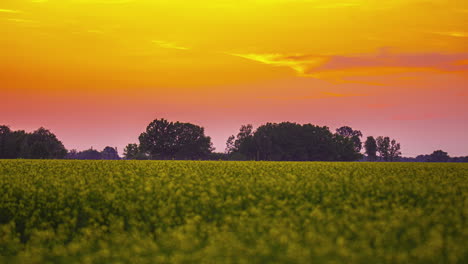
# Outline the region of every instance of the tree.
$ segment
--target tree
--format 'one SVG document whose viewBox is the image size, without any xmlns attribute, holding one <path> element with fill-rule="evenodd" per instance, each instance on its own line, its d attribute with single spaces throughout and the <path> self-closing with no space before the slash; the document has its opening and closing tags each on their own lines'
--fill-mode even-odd
<svg viewBox="0 0 468 264">
<path fill-rule="evenodd" d="M 254 140 L 254 133 L 252 124 L 248 124 L 246 125 L 242 125 L 241 127 L 234 143 L 234 151 L 237 152 L 242 155 L 241 159 L 254 160 L 256 159 L 256 152 Z"/>
<path fill-rule="evenodd" d="M 117 148 L 107 147 L 105 147 L 102 151 L 98 151 L 94 149 L 91 147 L 90 149 L 78 152 L 78 151 L 74 149 L 70 150 L 66 156 L 66 159 L 88 160 L 119 160 L 120 158 L 117 151 Z"/>
<path fill-rule="evenodd" d="M 355 161 L 361 159 L 363 155 L 356 149 L 355 141 L 349 138 L 343 137 L 339 135 L 334 135 L 333 138 L 334 143 L 335 147 L 334 158 L 333 160 L 344 161 Z"/>
<path fill-rule="evenodd" d="M 302 125 L 289 122 L 284 122 L 280 123 L 268 123 L 261 126 L 254 132 L 251 126 L 242 126 L 238 135 L 236 142 L 236 151 L 248 159 L 282 161 L 306 161 L 310 160 L 325 161 L 339 160 L 344 161 L 356 160 L 360 158 L 360 154 L 355 151 L 355 147 L 353 141 L 340 135 L 335 135 L 331 133 L 328 127 L 321 127 L 308 124 Z"/>
<path fill-rule="evenodd" d="M 24 131 L 20 130 L 16 131 L 12 131 L 8 126 L 2 125 L 0 128 L 0 159 L 6 159 L 27 158 L 21 155 L 25 153 L 27 148 L 26 139 L 29 135 Z"/>
<path fill-rule="evenodd" d="M 447 162 L 451 159 L 450 158 L 448 154 L 448 153 L 441 150 L 437 150 L 432 153 L 432 155 L 431 153 L 427 159 L 428 162 Z"/>
<path fill-rule="evenodd" d="M 351 127 L 347 126 L 344 126 L 337 129 L 336 128 L 336 133 L 341 136 L 352 140 L 354 144 L 356 153 L 357 152 L 360 152 L 362 148 L 362 143 L 360 137 L 361 139 L 362 135 L 361 131 L 357 130 L 353 130 Z"/>
<path fill-rule="evenodd" d="M 401 156 L 400 145 L 400 143 L 397 143 L 396 140 L 392 139 L 390 143 L 389 154 L 389 161 L 394 162 L 394 161 L 398 161 Z"/>
<path fill-rule="evenodd" d="M 38 159 L 61 159 L 65 157 L 67 153 L 67 151 L 61 141 L 59 141 L 55 135 L 48 130 L 41 127 L 35 131 L 31 134 L 27 134 L 23 141 L 21 144 L 20 158 Z"/>
<path fill-rule="evenodd" d="M 129 144 L 125 147 L 124 152 L 124 158 L 128 160 L 144 160 L 148 159 L 148 158 L 145 153 L 143 153 L 138 145 L 139 144 Z"/>
<path fill-rule="evenodd" d="M 77 159 L 78 153 L 79 153 L 76 149 L 73 149 L 69 150 L 65 157 L 65 159 Z"/>
<path fill-rule="evenodd" d="M 389 137 L 384 137 L 380 136 L 376 138 L 377 146 L 377 151 L 379 154 L 379 156 L 380 160 L 387 161 L 388 161 L 389 149 L 390 145 L 390 141 Z"/>
<path fill-rule="evenodd" d="M 213 150 L 211 138 L 204 135 L 204 128 L 190 123 L 170 122 L 164 119 L 156 119 L 147 126 L 146 132 L 142 133 L 139 138 L 141 150 L 149 154 L 151 159 L 202 159 L 207 157 Z"/>
<path fill-rule="evenodd" d="M 0 125 L 0 159 L 3 159 L 8 158 L 8 154 L 9 152 L 8 147 L 8 143 L 11 137 L 11 131 L 9 127 L 7 126 L 2 125 L 1 127 Z"/>
<path fill-rule="evenodd" d="M 226 142 L 226 146 L 225 151 L 226 154 L 230 154 L 236 150 L 235 147 L 235 136 L 233 135 L 231 135 Z"/>
<path fill-rule="evenodd" d="M 83 160 L 101 160 L 102 158 L 102 153 L 92 148 L 77 153 L 76 158 L 76 159 Z"/>
<path fill-rule="evenodd" d="M 107 146 L 101 152 L 101 158 L 104 160 L 119 160 L 120 158 L 118 154 L 117 148 L 114 148 Z"/>
<path fill-rule="evenodd" d="M 392 139 L 391 141 L 389 137 L 385 137 L 379 136 L 376 141 L 377 143 L 377 151 L 379 154 L 381 160 L 386 161 L 397 161 L 401 155 L 400 148 L 400 144 L 395 141 L 397 140 Z"/>
<path fill-rule="evenodd" d="M 251 160 L 255 159 L 255 148 L 253 140 L 254 133 L 253 131 L 253 127 L 250 123 L 246 125 L 242 125 L 238 132 L 237 136 L 231 135 L 226 142 L 226 146 L 225 153 L 228 154 L 230 159 L 239 160 Z"/>
<path fill-rule="evenodd" d="M 377 158 L 377 145 L 376 141 L 373 136 L 368 136 L 366 141 L 364 145 L 365 149 L 365 154 L 366 152 L 369 161 L 375 161 Z"/>
</svg>

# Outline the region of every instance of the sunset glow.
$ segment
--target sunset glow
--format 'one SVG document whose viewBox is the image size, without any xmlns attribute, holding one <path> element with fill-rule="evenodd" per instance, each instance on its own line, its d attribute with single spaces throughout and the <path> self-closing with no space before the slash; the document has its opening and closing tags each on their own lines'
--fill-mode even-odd
<svg viewBox="0 0 468 264">
<path fill-rule="evenodd" d="M 204 126 L 219 152 L 223 152 L 227 136 L 236 133 L 242 124 L 252 123 L 257 126 L 267 122 L 289 121 L 329 126 L 332 130 L 346 124 L 366 135 L 387 135 L 401 142 L 404 157 L 428 153 L 441 148 L 453 156 L 468 155 L 468 0 L 392 0 L 221 0 L 217 1 L 147 0 L 1 0 L 0 7 L 0 123 L 29 131 L 44 126 L 56 134 L 68 149 L 102 148 L 107 145 L 118 147 L 120 152 L 126 144 L 138 142 L 138 136 L 151 120 L 161 118 L 190 122 Z"/>
</svg>

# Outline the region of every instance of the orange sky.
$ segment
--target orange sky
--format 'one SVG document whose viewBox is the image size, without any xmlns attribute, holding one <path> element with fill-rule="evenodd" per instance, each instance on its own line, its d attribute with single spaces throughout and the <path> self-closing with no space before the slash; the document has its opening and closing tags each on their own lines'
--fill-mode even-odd
<svg viewBox="0 0 468 264">
<path fill-rule="evenodd" d="M 291 121 L 336 127 L 346 125 L 362 130 L 365 135 L 387 135 L 401 142 L 404 156 L 412 156 L 443 148 L 451 155 L 468 155 L 468 30 L 468 2 L 456 0 L 395 0 L 391 1 L 363 0 L 226 0 L 211 1 L 153 0 L 1 0 L 0 5 L 0 124 L 8 124 L 14 129 L 33 130 L 42 125 L 50 129 L 71 149 L 102 148 L 107 145 L 116 146 L 121 150 L 128 143 L 137 142 L 138 136 L 152 119 L 161 117 L 200 124 L 213 139 L 218 151 L 224 151 L 224 143 L 228 136 L 236 133 L 241 124 L 252 123 L 257 126 L 268 121 Z"/>
</svg>

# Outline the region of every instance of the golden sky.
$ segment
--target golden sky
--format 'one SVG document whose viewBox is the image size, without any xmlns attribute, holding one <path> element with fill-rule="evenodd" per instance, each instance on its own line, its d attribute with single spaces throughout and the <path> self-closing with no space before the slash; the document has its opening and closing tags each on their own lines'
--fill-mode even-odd
<svg viewBox="0 0 468 264">
<path fill-rule="evenodd" d="M 295 121 L 335 127 L 346 124 L 371 135 L 388 135 L 401 141 L 404 152 L 410 155 L 442 148 L 452 154 L 467 154 L 468 143 L 461 145 L 456 142 L 468 128 L 468 1 L 454 0 L 378 0 L 220 0 L 216 1 L 148 0 L 0 0 L 0 91 L 5 97 L 5 110 L 0 113 L 0 123 L 10 124 L 13 128 L 32 129 L 42 125 L 52 129 L 69 148 L 99 147 L 106 145 L 122 146 L 135 141 L 142 130 L 153 118 L 162 117 L 201 124 L 213 138 L 218 151 L 223 151 L 223 142 L 244 123 L 259 125 L 268 121 Z M 445 140 L 429 147 L 421 133 L 428 130 L 433 131 L 427 138 L 444 136 Z M 91 127 L 89 134 L 77 135 L 74 131 L 81 126 Z M 113 137 L 106 135 L 110 130 L 117 131 Z"/>
</svg>

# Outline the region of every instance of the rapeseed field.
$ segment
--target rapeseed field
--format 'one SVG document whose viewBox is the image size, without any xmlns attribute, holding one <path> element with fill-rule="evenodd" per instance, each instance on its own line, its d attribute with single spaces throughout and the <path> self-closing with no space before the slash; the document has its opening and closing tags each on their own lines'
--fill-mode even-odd
<svg viewBox="0 0 468 264">
<path fill-rule="evenodd" d="M 256 162 L 190 161 L 64 161 L 2 160 L 0 164 L 0 263 L 447 263 L 468 263 L 468 164 L 394 163 Z"/>
</svg>

